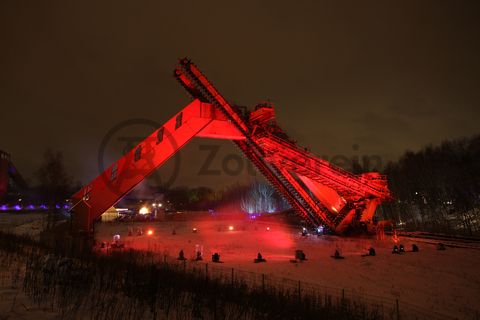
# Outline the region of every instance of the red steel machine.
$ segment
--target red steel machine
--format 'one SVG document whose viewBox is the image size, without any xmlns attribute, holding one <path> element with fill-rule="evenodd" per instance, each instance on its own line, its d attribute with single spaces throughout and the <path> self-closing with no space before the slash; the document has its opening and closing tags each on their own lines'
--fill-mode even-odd
<svg viewBox="0 0 480 320">
<path fill-rule="evenodd" d="M 300 147 L 283 132 L 276 122 L 273 106 L 268 103 L 258 104 L 251 112 L 230 104 L 192 62 L 187 58 L 180 60 L 174 72 L 175 77 L 193 97 L 193 101 L 124 156 L 114 163 L 90 183 L 73 195 L 72 200 L 73 225 L 76 231 L 91 232 L 95 220 L 156 169 L 164 163 L 194 137 L 206 137 L 232 140 L 244 154 L 287 201 L 302 218 L 313 226 L 324 226 L 336 233 L 340 234 L 351 228 L 363 227 L 372 229 L 374 213 L 379 203 L 390 198 L 386 177 L 374 172 L 357 175 L 348 172 L 314 155 Z"/>
</svg>

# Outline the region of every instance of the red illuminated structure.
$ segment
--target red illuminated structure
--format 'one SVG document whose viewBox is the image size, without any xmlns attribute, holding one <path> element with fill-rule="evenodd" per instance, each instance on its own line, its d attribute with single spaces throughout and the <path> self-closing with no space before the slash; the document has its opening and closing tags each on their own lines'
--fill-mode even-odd
<svg viewBox="0 0 480 320">
<path fill-rule="evenodd" d="M 27 185 L 21 174 L 18 171 L 11 160 L 10 154 L 1 150 L 0 151 L 0 204 L 6 199 L 9 192 L 13 192 L 13 188 L 18 192 L 27 190 Z"/>
<path fill-rule="evenodd" d="M 77 230 L 90 232 L 95 220 L 156 169 L 164 163 L 194 137 L 205 137 L 232 140 L 244 154 L 287 201 L 302 218 L 313 226 L 323 225 L 340 234 L 350 228 L 367 227 L 373 225 L 372 221 L 377 205 L 390 197 L 386 177 L 374 172 L 355 175 L 311 154 L 288 137 L 275 122 L 274 108 L 271 104 L 265 103 L 255 106 L 254 110 L 248 111 L 229 103 L 190 60 L 182 59 L 175 70 L 174 75 L 193 97 L 193 101 L 90 183 L 73 195 L 73 224 Z"/>
</svg>

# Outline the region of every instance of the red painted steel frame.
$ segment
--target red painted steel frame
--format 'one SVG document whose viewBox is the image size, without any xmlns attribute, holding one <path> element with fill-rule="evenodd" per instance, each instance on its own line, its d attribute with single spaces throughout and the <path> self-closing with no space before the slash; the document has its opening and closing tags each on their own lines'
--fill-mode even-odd
<svg viewBox="0 0 480 320">
<path fill-rule="evenodd" d="M 116 162 L 95 179 L 72 196 L 73 208 L 72 207 L 74 225 L 77 230 L 88 232 L 92 231 L 93 222 L 156 169 L 164 163 L 195 136 L 204 136 L 240 140 L 245 139 L 241 133 L 229 124 L 224 115 L 210 104 L 203 103 L 198 100 L 194 100 L 181 111 Z"/>
<path fill-rule="evenodd" d="M 178 114 L 153 133 L 89 184 L 73 195 L 73 206 L 74 225 L 77 230 L 91 231 L 93 223 L 106 210 L 113 205 L 140 182 L 166 161 L 195 136 L 232 140 L 265 177 L 285 198 L 299 215 L 309 223 L 316 226 L 322 224 L 339 234 L 351 227 L 357 227 L 363 224 L 371 227 L 374 213 L 378 204 L 390 197 L 385 177 L 375 173 L 355 175 L 311 154 L 291 141 L 275 123 L 273 106 L 266 103 L 259 105 L 247 115 L 228 103 L 193 63 L 187 59 L 182 59 L 175 70 L 175 77 L 195 99 Z"/>
</svg>

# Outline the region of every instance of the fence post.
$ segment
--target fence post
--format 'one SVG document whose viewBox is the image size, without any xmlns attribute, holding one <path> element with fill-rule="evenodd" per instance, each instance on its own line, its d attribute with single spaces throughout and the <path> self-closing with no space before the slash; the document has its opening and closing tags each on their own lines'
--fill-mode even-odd
<svg viewBox="0 0 480 320">
<path fill-rule="evenodd" d="M 399 303 L 398 299 L 397 298 L 396 301 L 396 306 L 397 320 L 400 320 Z"/>
<path fill-rule="evenodd" d="M 298 290 L 299 302 L 301 299 L 301 281 L 298 281 Z"/>
<path fill-rule="evenodd" d="M 234 268 L 231 268 L 231 283 L 233 286 L 234 282 Z"/>
<path fill-rule="evenodd" d="M 262 274 L 262 291 L 265 292 L 265 274 Z"/>
<path fill-rule="evenodd" d="M 183 260 L 184 272 L 185 274 L 186 270 L 186 260 Z"/>
</svg>

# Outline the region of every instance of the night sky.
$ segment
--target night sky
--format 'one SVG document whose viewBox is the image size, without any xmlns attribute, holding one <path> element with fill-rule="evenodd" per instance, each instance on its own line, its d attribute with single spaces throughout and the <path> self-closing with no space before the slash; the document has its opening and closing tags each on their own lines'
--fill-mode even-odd
<svg viewBox="0 0 480 320">
<path fill-rule="evenodd" d="M 275 103 L 278 122 L 295 139 L 318 155 L 330 157 L 341 154 L 347 156 L 378 155 L 385 161 L 397 159 L 406 149 L 416 150 L 429 143 L 438 143 L 444 139 L 478 134 L 480 90 L 480 7 L 478 1 L 231 1 L 13 1 L 0 1 L 0 103 L 1 109 L 0 148 L 10 153 L 19 170 L 34 183 L 33 172 L 39 165 L 46 147 L 62 151 L 68 168 L 75 178 L 85 183 L 98 174 L 97 160 L 101 141 L 113 126 L 128 119 L 143 118 L 162 124 L 189 102 L 190 97 L 171 75 L 178 58 L 188 56 L 194 61 L 230 102 L 248 106 L 267 99 Z M 253 179 L 246 170 L 234 178 L 224 173 L 217 176 L 204 176 L 197 174 L 209 152 L 199 149 L 203 145 L 220 145 L 220 154 L 210 168 L 221 170 L 225 154 L 240 154 L 230 142 L 197 140 L 181 152 L 181 169 L 176 184 L 208 185 L 215 188 L 235 182 Z M 126 143 L 114 138 L 105 155 L 105 166 L 112 162 Z M 143 136 L 155 129 L 146 125 L 126 127 L 118 136 Z M 157 174 L 164 182 L 173 167 L 170 162 Z"/>
</svg>

